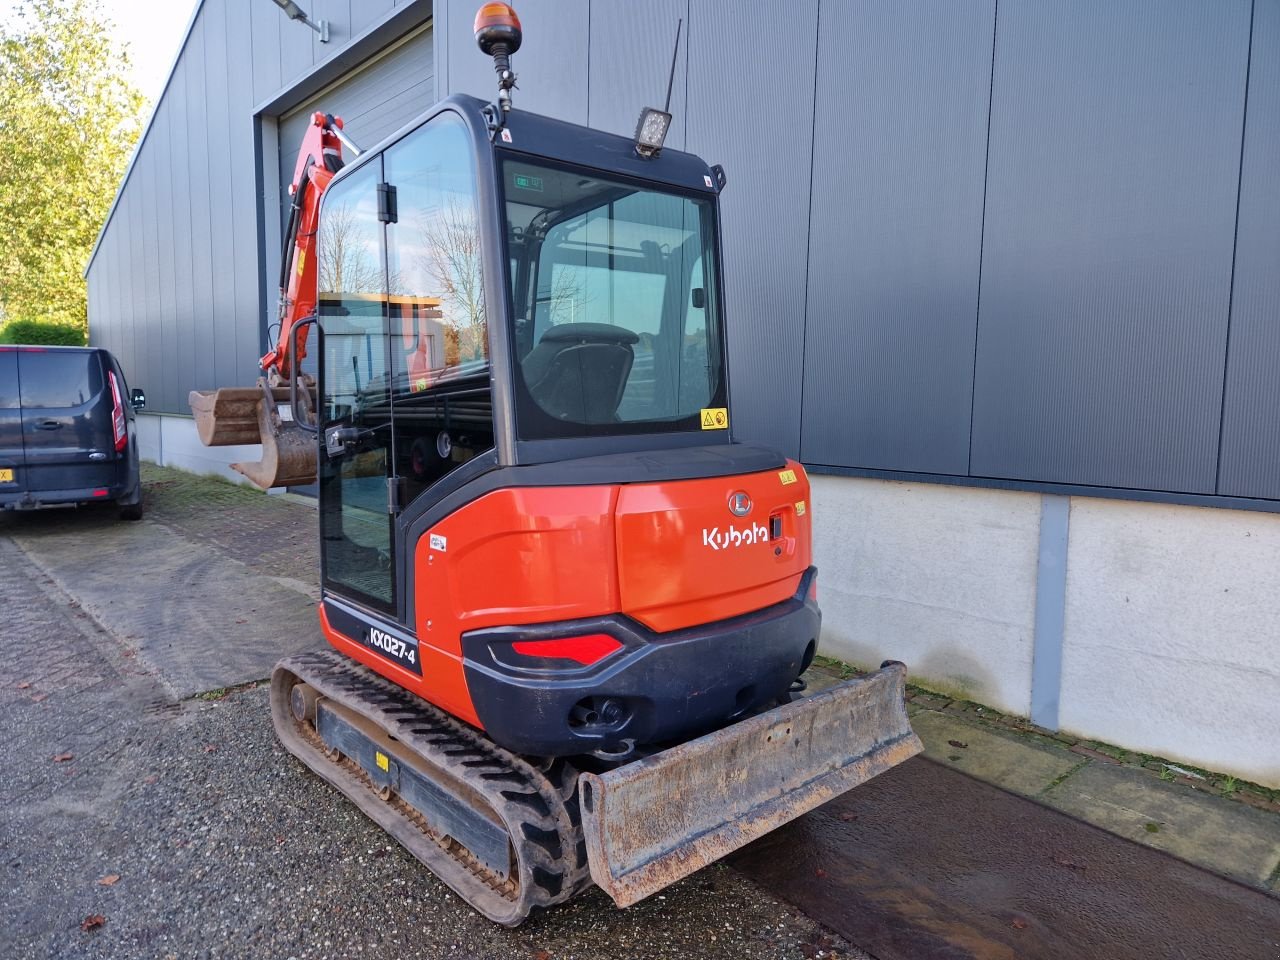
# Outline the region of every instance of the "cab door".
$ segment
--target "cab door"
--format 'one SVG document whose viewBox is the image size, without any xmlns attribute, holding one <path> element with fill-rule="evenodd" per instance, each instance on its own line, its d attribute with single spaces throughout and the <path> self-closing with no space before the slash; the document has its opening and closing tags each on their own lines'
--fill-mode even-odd
<svg viewBox="0 0 1280 960">
<path fill-rule="evenodd" d="M 394 463 L 391 453 L 391 373 L 388 335 L 384 223 L 379 218 L 380 157 L 372 159 L 330 187 L 323 204 L 318 242 L 318 316 L 323 333 L 320 372 L 320 415 L 319 488 L 322 578 L 325 590 L 394 616 L 398 602 L 394 529 L 394 499 L 390 494 Z"/>
</svg>

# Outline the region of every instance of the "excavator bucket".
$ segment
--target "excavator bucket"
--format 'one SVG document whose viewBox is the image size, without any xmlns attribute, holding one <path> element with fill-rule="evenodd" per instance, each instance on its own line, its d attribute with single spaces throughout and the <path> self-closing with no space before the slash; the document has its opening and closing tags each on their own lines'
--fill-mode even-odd
<svg viewBox="0 0 1280 960">
<path fill-rule="evenodd" d="M 201 442 L 207 446 L 262 444 L 261 460 L 232 463 L 232 467 L 261 489 L 305 485 L 316 481 L 317 440 L 314 433 L 303 428 L 293 418 L 288 387 L 269 387 L 264 378 L 253 388 L 223 388 L 213 391 L 192 391 L 188 396 Z M 299 398 L 303 414 L 309 417 L 313 406 L 311 389 L 300 387 Z"/>
<path fill-rule="evenodd" d="M 856 679 L 603 774 L 584 773 L 580 778 L 582 815 L 592 879 L 621 907 L 629 906 L 920 752 L 923 746 L 911 728 L 905 709 L 905 666 L 891 661 L 874 674 Z"/>
</svg>

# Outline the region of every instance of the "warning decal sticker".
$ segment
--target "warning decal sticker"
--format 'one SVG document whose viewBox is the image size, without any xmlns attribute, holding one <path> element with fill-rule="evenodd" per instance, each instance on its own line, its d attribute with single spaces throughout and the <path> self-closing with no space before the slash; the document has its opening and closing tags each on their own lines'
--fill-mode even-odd
<svg viewBox="0 0 1280 960">
<path fill-rule="evenodd" d="M 778 475 L 782 485 L 790 485 L 797 482 L 797 478 L 794 470 L 788 469 L 789 470 L 780 471 Z"/>
<path fill-rule="evenodd" d="M 727 408 L 703 408 L 700 412 L 700 416 L 701 428 L 704 430 L 721 429 L 728 429 L 728 417 Z"/>
</svg>

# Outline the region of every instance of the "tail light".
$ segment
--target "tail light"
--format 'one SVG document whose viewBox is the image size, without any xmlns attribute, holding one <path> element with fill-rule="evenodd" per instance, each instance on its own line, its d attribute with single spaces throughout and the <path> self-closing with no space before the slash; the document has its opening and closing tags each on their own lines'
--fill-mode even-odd
<svg viewBox="0 0 1280 960">
<path fill-rule="evenodd" d="M 807 596 L 809 600 L 816 603 L 818 599 L 818 583 L 816 573 L 811 579 Z"/>
<path fill-rule="evenodd" d="M 127 443 L 127 426 L 120 387 L 113 371 L 107 371 L 113 400 L 112 423 L 114 438 L 114 447 L 117 452 L 124 450 Z"/>
<path fill-rule="evenodd" d="M 585 666 L 592 665 L 610 655 L 623 646 L 616 638 L 606 634 L 591 634 L 582 636 L 541 640 L 518 641 L 512 644 L 513 651 L 524 656 L 543 658 L 571 660 Z"/>
</svg>

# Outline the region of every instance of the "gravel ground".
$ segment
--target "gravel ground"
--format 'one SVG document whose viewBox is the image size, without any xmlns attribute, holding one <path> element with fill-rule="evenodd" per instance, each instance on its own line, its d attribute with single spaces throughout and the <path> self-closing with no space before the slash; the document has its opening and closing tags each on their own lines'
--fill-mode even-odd
<svg viewBox="0 0 1280 960">
<path fill-rule="evenodd" d="M 715 866 L 628 910 L 618 910 L 598 891 L 508 931 L 482 920 L 358 812 L 281 749 L 271 733 L 265 688 L 253 684 L 225 694 L 174 701 L 124 640 L 112 635 L 80 607 L 74 590 L 32 566 L 13 539 L 83 521 L 87 550 L 103 516 L 81 513 L 0 519 L 0 604 L 8 629 L 7 655 L 0 664 L 0 760 L 7 774 L 0 782 L 0 956 L 14 959 L 43 957 L 200 958 L 210 957 L 585 958 L 797 958 L 865 956 L 727 867 Z M 184 537 L 193 551 L 215 549 L 244 562 L 275 558 L 269 572 L 303 576 L 311 558 L 314 516 L 299 530 L 310 508 L 217 483 L 148 470 L 148 527 L 158 537 Z M 102 917 L 102 924 L 82 930 L 90 917 Z"/>
</svg>

